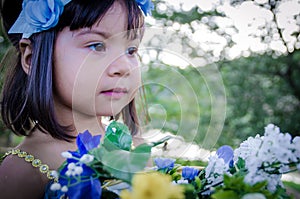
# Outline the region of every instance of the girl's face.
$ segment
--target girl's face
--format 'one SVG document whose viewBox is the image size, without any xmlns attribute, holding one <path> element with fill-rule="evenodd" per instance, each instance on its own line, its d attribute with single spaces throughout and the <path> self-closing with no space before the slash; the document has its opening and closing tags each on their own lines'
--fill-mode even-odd
<svg viewBox="0 0 300 199">
<path fill-rule="evenodd" d="M 54 100 L 57 113 L 60 118 L 64 112 L 74 111 L 83 116 L 112 116 L 118 114 L 133 98 L 141 83 L 141 76 L 137 54 L 140 38 L 131 39 L 127 37 L 127 16 L 123 6 L 118 0 L 108 11 L 104 16 L 99 23 L 94 24 L 93 28 L 86 28 L 74 31 L 70 31 L 68 27 L 62 30 L 58 35 L 55 46 L 54 55 Z"/>
</svg>

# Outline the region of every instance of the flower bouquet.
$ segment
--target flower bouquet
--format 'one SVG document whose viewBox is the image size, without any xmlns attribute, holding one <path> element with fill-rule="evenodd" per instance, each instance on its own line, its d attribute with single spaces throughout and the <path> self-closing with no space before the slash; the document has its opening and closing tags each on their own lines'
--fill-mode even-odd
<svg viewBox="0 0 300 199">
<path fill-rule="evenodd" d="M 87 131 L 78 135 L 77 140 L 78 150 L 61 153 L 67 159 L 55 175 L 56 179 L 52 184 L 46 195 L 46 198 L 109 198 L 134 199 L 184 199 L 208 198 L 223 199 L 228 198 L 232 199 L 269 198 L 289 198 L 281 180 L 282 174 L 294 171 L 300 170 L 300 137 L 293 138 L 287 133 L 281 133 L 279 128 L 271 124 L 265 127 L 265 132 L 263 136 L 250 137 L 246 140 L 235 150 L 228 146 L 223 146 L 218 149 L 215 155 L 210 156 L 206 167 L 184 166 L 177 164 L 174 159 L 166 158 L 154 158 L 155 167 L 146 167 L 151 157 L 151 148 L 167 141 L 171 137 L 166 137 L 156 142 L 143 144 L 136 147 L 132 147 L 132 138 L 127 126 L 114 121 L 107 127 L 104 139 L 100 142 L 100 136 L 93 136 Z"/>
</svg>

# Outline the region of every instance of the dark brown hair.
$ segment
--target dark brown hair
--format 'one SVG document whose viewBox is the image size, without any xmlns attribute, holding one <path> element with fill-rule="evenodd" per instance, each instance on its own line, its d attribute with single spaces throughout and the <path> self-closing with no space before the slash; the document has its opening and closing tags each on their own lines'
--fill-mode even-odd
<svg viewBox="0 0 300 199">
<path fill-rule="evenodd" d="M 22 69 L 20 58 L 20 53 L 16 54 L 18 62 L 10 67 L 6 76 L 2 92 L 1 107 L 1 112 L 2 118 L 6 126 L 18 135 L 27 135 L 33 121 L 37 121 L 35 127 L 46 133 L 48 133 L 55 138 L 70 141 L 73 137 L 65 133 L 72 130 L 70 126 L 64 126 L 58 123 L 55 115 L 53 97 L 53 91 L 54 87 L 53 80 L 53 54 L 54 44 L 58 33 L 65 27 L 70 27 L 70 30 L 75 30 L 86 27 L 90 27 L 103 17 L 116 0 L 73 0 L 66 5 L 58 23 L 54 28 L 39 33 L 33 34 L 30 38 L 32 45 L 31 69 L 28 75 Z M 144 17 L 135 0 L 122 0 L 127 9 L 129 37 L 136 35 L 137 33 L 142 35 L 144 23 Z M 4 27 L 7 31 L 12 25 L 18 16 L 21 10 L 21 0 L 2 0 L 1 5 L 1 13 Z M 134 135 L 138 130 L 138 120 L 134 100 L 133 100 L 122 110 L 121 115 L 125 123 Z M 21 34 L 12 34 L 8 36 L 17 50 Z"/>
</svg>

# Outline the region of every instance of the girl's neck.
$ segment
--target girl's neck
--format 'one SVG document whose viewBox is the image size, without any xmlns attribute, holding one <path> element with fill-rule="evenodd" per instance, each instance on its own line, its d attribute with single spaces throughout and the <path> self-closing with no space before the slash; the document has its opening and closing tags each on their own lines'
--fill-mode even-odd
<svg viewBox="0 0 300 199">
<path fill-rule="evenodd" d="M 58 122 L 62 125 L 67 126 L 71 126 L 74 130 L 68 133 L 73 136 L 77 136 L 78 134 L 83 132 L 87 130 L 93 135 L 99 135 L 99 134 L 103 135 L 105 134 L 104 125 L 103 125 L 101 120 L 101 116 L 86 115 L 71 109 L 71 108 L 57 104 L 56 103 L 55 109 L 56 107 L 56 113 Z"/>
<path fill-rule="evenodd" d="M 76 129 L 74 133 L 75 133 L 77 137 L 78 133 L 81 133 L 87 130 L 93 135 L 100 135 L 104 136 L 105 132 L 105 128 L 103 123 L 102 125 L 102 122 L 101 117 L 87 117 L 80 115 L 78 115 L 74 114 L 73 118 L 73 122 L 75 129 Z"/>
</svg>

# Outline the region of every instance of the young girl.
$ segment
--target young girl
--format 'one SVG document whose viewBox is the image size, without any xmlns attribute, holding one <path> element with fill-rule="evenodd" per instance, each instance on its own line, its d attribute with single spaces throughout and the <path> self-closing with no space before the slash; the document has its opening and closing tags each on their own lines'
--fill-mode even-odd
<svg viewBox="0 0 300 199">
<path fill-rule="evenodd" d="M 87 129 L 93 134 L 104 134 L 104 126 L 101 121 L 102 116 L 116 118 L 120 116 L 135 136 L 138 131 L 138 122 L 135 107 L 135 95 L 141 84 L 141 79 L 137 53 L 139 44 L 143 36 L 144 24 L 144 14 L 150 13 L 151 1 L 121 0 L 53 0 L 2 0 L 1 12 L 5 29 L 9 30 L 8 35 L 18 52 L 15 64 L 9 66 L 2 93 L 1 106 L 2 118 L 6 126 L 16 134 L 26 136 L 22 142 L 14 150 L 7 152 L 0 166 L 0 188 L 1 198 L 43 198 L 45 187 L 53 177 L 50 171 L 58 169 L 64 160 L 61 156 L 62 152 L 69 150 L 76 150 L 75 139 L 78 133 Z M 135 145 L 139 144 L 140 140 L 134 139 Z"/>
</svg>

